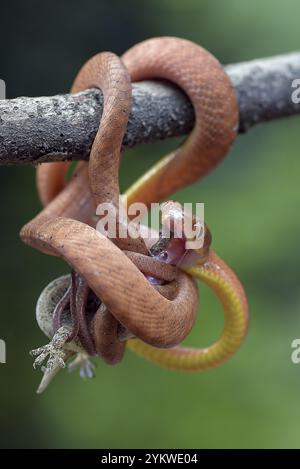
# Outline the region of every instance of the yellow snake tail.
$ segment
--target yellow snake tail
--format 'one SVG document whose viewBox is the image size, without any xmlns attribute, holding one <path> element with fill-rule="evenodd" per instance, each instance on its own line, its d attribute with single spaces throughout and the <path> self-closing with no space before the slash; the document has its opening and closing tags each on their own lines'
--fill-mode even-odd
<svg viewBox="0 0 300 469">
<path fill-rule="evenodd" d="M 239 348 L 244 339 L 247 330 L 248 322 L 248 312 L 247 303 L 243 289 L 235 275 L 227 265 L 212 252 L 208 261 L 204 265 L 191 267 L 184 270 L 189 274 L 207 284 L 215 293 L 222 303 L 224 310 L 224 328 L 222 336 L 217 341 L 207 348 L 197 348 L 177 346 L 169 349 L 161 349 L 153 347 L 138 339 L 133 339 L 127 342 L 127 347 L 141 357 L 163 367 L 177 370 L 188 371 L 203 371 L 217 366 L 231 357 Z"/>
</svg>

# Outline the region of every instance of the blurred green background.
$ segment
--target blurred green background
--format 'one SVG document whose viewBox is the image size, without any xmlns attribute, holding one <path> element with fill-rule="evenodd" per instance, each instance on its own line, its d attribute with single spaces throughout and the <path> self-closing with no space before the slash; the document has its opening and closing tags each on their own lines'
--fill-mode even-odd
<svg viewBox="0 0 300 469">
<path fill-rule="evenodd" d="M 240 352 L 222 367 L 205 373 L 186 374 L 160 369 L 138 358 L 129 351 L 120 366 L 111 368 L 99 362 L 95 379 L 84 383 L 77 374 L 61 373 L 45 394 L 39 396 L 34 393 L 42 374 L 33 370 L 29 350 L 46 342 L 35 321 L 35 303 L 42 288 L 51 280 L 68 270 L 62 261 L 45 256 L 23 245 L 18 238 L 19 228 L 40 210 L 34 183 L 34 167 L 0 168 L 1 221 L 0 270 L 0 336 L 7 342 L 7 364 L 0 366 L 0 447 L 132 448 L 136 447 L 209 448 L 300 447 L 300 367 L 291 363 L 291 341 L 300 336 L 300 300 L 299 291 L 300 253 L 299 249 L 300 225 L 298 211 L 300 199 L 299 117 L 259 126 L 239 138 L 227 160 L 208 177 L 177 195 L 182 202 L 205 202 L 206 218 L 214 237 L 214 249 L 236 270 L 246 289 L 251 307 L 251 321 L 249 335 Z M 296 0 L 277 1 L 155 0 L 149 1 L 125 0 L 46 1 L 11 1 L 1 5 L 0 33 L 1 39 L 0 77 L 7 82 L 7 98 L 23 95 L 36 96 L 67 92 L 78 69 L 93 54 L 102 50 L 111 50 L 120 54 L 133 44 L 150 36 L 171 35 L 185 37 L 203 45 L 216 55 L 222 63 L 230 63 L 297 50 L 300 43 L 299 29 L 300 3 Z M 222 310 L 210 291 L 201 284 L 201 315 L 187 343 L 204 347 L 217 337 L 222 328 Z M 175 143 L 169 142 L 127 152 L 122 168 L 122 185 L 123 189 Z"/>
</svg>

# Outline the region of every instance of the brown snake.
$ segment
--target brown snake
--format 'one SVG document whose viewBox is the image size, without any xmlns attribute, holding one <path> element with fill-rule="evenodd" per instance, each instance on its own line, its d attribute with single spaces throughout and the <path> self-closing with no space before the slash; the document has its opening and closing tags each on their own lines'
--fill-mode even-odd
<svg viewBox="0 0 300 469">
<path fill-rule="evenodd" d="M 104 107 L 100 125 L 91 150 L 89 163 L 79 163 L 70 183 L 65 182 L 69 163 L 42 164 L 37 171 L 37 185 L 41 201 L 47 207 L 21 230 L 21 237 L 26 243 L 48 254 L 61 256 L 66 260 L 105 305 L 104 309 L 99 308 L 90 324 L 93 339 L 86 349 L 103 357 L 112 364 L 122 357 L 125 343 L 118 339 L 118 323 L 148 345 L 158 347 L 171 347 L 180 343 L 190 331 L 195 321 L 197 302 L 197 290 L 191 277 L 178 269 L 148 256 L 149 242 L 141 237 L 133 240 L 129 236 L 122 240 L 117 237 L 112 241 L 94 230 L 95 205 L 110 202 L 118 212 L 119 192 L 118 176 L 121 147 L 131 107 L 131 81 L 160 78 L 172 81 L 184 90 L 193 104 L 196 117 L 196 124 L 191 134 L 182 146 L 164 158 L 127 192 L 128 205 L 137 201 L 148 205 L 152 202 L 161 200 L 180 188 L 195 181 L 209 172 L 223 159 L 236 135 L 238 119 L 237 103 L 233 87 L 218 61 L 203 48 L 187 40 L 166 37 L 150 39 L 133 47 L 123 55 L 122 61 L 110 52 L 96 55 L 83 66 L 76 78 L 72 88 L 74 93 L 93 87 L 101 88 L 104 96 Z M 247 302 L 243 291 L 237 279 L 227 266 L 212 252 L 204 259 L 220 269 L 220 278 L 229 282 L 242 306 L 244 319 L 243 330 L 245 334 L 247 319 Z M 160 276 L 168 284 L 162 285 L 151 285 L 144 274 L 156 277 Z M 75 333 L 81 333 L 81 342 L 88 338 L 81 323 Z"/>
</svg>

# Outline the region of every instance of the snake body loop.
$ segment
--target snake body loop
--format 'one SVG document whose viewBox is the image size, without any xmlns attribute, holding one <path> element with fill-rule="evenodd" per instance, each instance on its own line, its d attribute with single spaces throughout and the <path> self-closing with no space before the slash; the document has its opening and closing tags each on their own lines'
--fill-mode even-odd
<svg viewBox="0 0 300 469">
<path fill-rule="evenodd" d="M 104 110 L 100 125 L 91 152 L 89 167 L 89 179 L 93 200 L 87 198 L 83 194 L 83 204 L 76 193 L 76 204 L 72 197 L 78 185 L 80 194 L 87 175 L 83 163 L 69 185 L 32 221 L 21 230 L 21 237 L 25 242 L 46 253 L 63 257 L 73 268 L 85 278 L 88 284 L 104 303 L 115 318 L 133 334 L 149 344 L 161 347 L 169 347 L 180 343 L 190 331 L 195 321 L 197 305 L 197 292 L 193 280 L 185 274 L 180 273 L 174 283 L 176 295 L 169 300 L 169 287 L 162 286 L 158 289 L 150 285 L 148 281 L 120 250 L 109 240 L 97 233 L 94 229 L 80 223 L 78 219 L 87 218 L 87 204 L 94 206 L 99 203 L 110 202 L 116 207 L 119 199 L 118 173 L 120 148 L 126 125 L 131 104 L 130 95 L 130 80 L 119 58 L 109 52 L 95 56 L 87 62 L 77 76 L 72 90 L 76 91 L 93 86 L 100 86 L 104 94 Z M 125 248 L 144 254 L 149 253 L 142 238 L 132 241 L 129 237 Z M 119 290 L 114 286 L 120 282 L 122 286 Z M 84 256 L 77 252 L 84 247 Z M 42 187 L 43 201 L 47 199 Z M 114 270 L 118 275 L 118 283 L 114 276 Z M 103 263 L 108 264 L 103 272 Z M 162 293 L 166 290 L 166 299 Z M 101 79 L 95 80 L 101 74 Z M 141 258 L 141 263 L 147 262 Z M 73 187 L 69 187 L 74 180 Z"/>
<path fill-rule="evenodd" d="M 61 256 L 81 274 L 117 320 L 139 339 L 128 340 L 128 346 L 138 354 L 162 366 L 185 370 L 203 370 L 223 362 L 239 348 L 247 330 L 248 314 L 246 297 L 238 280 L 228 266 L 211 251 L 204 265 L 191 267 L 186 271 L 191 275 L 181 272 L 167 285 L 154 288 L 132 262 L 134 256 L 145 255 L 135 259 L 141 271 L 150 270 L 143 239 L 133 247 L 128 244 L 128 250 L 137 252 L 128 257 L 116 246 L 93 229 L 95 204 L 105 201 L 115 203 L 119 194 L 118 181 L 119 153 L 130 109 L 130 95 L 125 67 L 110 53 L 90 59 L 76 78 L 72 91 L 76 92 L 92 86 L 100 87 L 104 93 L 104 110 L 99 130 L 92 148 L 89 166 L 85 163 L 80 163 L 74 177 L 67 185 L 65 178 L 69 163 L 44 164 L 39 167 L 37 173 L 37 185 L 41 201 L 46 207 L 35 219 L 23 228 L 20 235 L 24 241 L 46 253 Z M 151 39 L 135 46 L 123 55 L 123 61 L 129 72 L 132 81 L 156 78 L 163 78 L 172 81 L 183 89 L 192 101 L 196 117 L 196 124 L 191 134 L 183 145 L 160 161 L 127 191 L 128 205 L 137 201 L 148 205 L 152 202 L 161 200 L 177 190 L 207 174 L 223 159 L 236 135 L 238 119 L 237 103 L 233 87 L 218 61 L 201 47 L 186 40 L 168 37 Z M 197 292 L 191 276 L 199 278 L 210 286 L 221 300 L 225 313 L 224 334 L 217 343 L 206 349 L 189 349 L 181 347 L 161 348 L 176 345 L 184 339 L 194 323 L 197 300 Z M 98 316 L 96 323 L 97 332 L 103 325 L 103 317 Z"/>
<path fill-rule="evenodd" d="M 128 196 L 128 204 L 131 200 L 136 192 L 141 200 L 146 204 L 164 199 L 177 190 L 201 178 L 213 169 L 223 160 L 236 136 L 238 125 L 238 108 L 236 95 L 232 83 L 217 59 L 200 46 L 188 40 L 170 37 L 149 39 L 134 46 L 123 55 L 122 59 L 129 71 L 132 81 L 137 81 L 155 79 L 166 79 L 179 86 L 189 97 L 195 111 L 195 126 L 188 138 L 179 148 L 163 158 L 132 187 Z"/>
</svg>

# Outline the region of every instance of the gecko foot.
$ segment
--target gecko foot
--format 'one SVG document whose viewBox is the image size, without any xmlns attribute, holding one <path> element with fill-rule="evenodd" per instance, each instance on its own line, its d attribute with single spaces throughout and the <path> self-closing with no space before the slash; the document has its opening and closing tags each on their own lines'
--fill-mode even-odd
<svg viewBox="0 0 300 469">
<path fill-rule="evenodd" d="M 68 369 L 69 371 L 73 371 L 77 368 L 79 367 L 79 371 L 81 378 L 86 379 L 95 377 L 94 376 L 94 371 L 96 366 L 95 365 L 86 353 L 77 353 L 76 357 L 68 364 Z"/>
<path fill-rule="evenodd" d="M 33 350 L 29 353 L 34 357 L 38 357 L 34 360 L 33 367 L 36 368 L 42 365 L 45 359 L 49 356 L 47 363 L 46 369 L 49 371 L 58 365 L 61 369 L 65 367 L 65 358 L 66 354 L 63 348 L 69 337 L 71 332 L 69 328 L 62 326 L 57 330 L 52 339 L 49 343 L 43 346 Z"/>
</svg>

